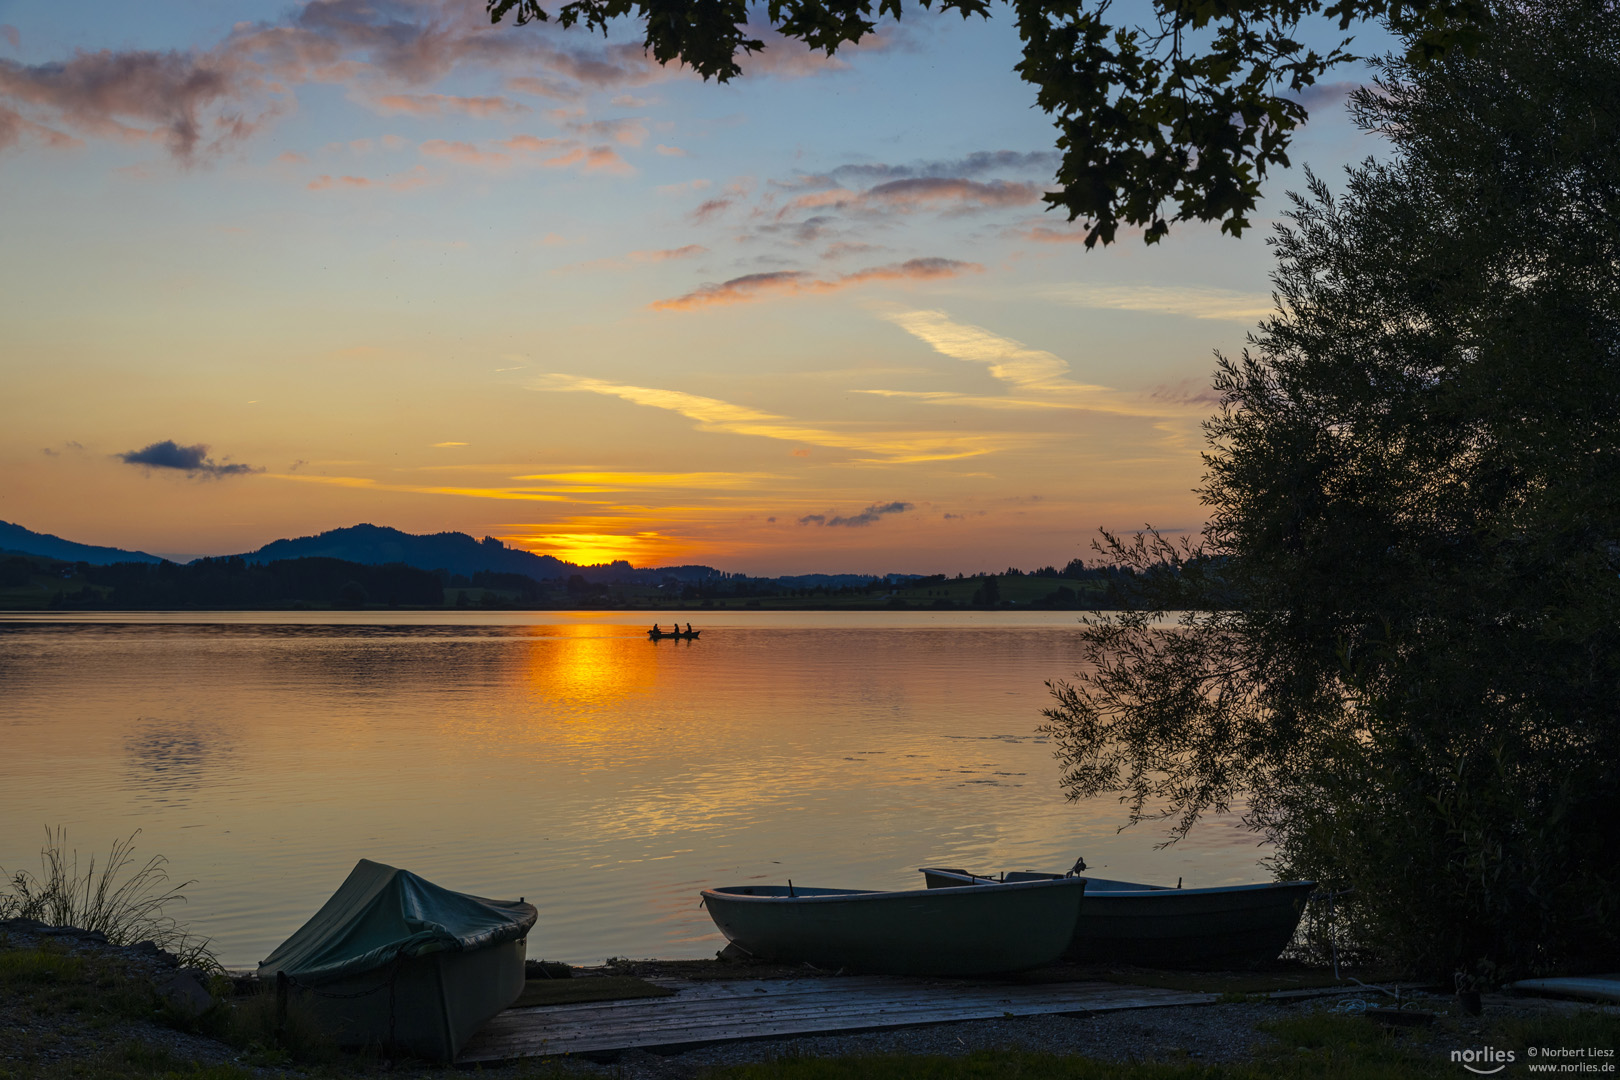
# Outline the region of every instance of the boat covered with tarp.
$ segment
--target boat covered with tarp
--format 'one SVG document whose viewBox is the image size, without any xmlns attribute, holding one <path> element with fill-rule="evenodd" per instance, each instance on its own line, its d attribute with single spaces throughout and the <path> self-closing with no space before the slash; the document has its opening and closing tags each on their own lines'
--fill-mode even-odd
<svg viewBox="0 0 1620 1080">
<path fill-rule="evenodd" d="M 989 885 L 947 890 L 872 891 L 750 884 L 702 891 L 703 900 L 712 919 L 729 941 L 744 953 L 762 959 L 881 974 L 910 975 L 977 975 L 1033 969 L 1056 961 L 1072 937 L 1086 889 L 1084 880 L 1062 878 L 1015 885 Z"/>
<path fill-rule="evenodd" d="M 1088 882 L 1085 906 L 1063 958 L 1077 962 L 1121 962 L 1157 967 L 1249 967 L 1273 961 L 1291 941 L 1315 883 L 1311 881 L 1271 882 L 1188 889 L 1104 879 L 1076 873 L 1007 872 L 998 876 L 982 876 L 951 868 L 924 868 L 928 890 L 951 891 L 988 886 L 1005 888 L 1042 880 L 1082 880 Z"/>
<path fill-rule="evenodd" d="M 405 1050 L 439 1061 L 451 1061 L 479 1026 L 519 998 L 524 988 L 527 935 L 537 920 L 537 908 L 522 901 L 494 900 L 446 889 L 406 870 L 362 859 L 321 909 L 258 965 L 259 978 L 276 983 L 279 1010 L 295 1002 L 341 1045 Z"/>
</svg>

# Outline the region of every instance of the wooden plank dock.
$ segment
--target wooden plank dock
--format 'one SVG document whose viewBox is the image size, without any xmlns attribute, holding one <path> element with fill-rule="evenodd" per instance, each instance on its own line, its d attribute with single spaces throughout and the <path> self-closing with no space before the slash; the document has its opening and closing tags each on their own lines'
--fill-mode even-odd
<svg viewBox="0 0 1620 1080">
<path fill-rule="evenodd" d="M 487 1063 L 539 1056 L 604 1053 L 632 1049 L 671 1049 L 724 1041 L 845 1032 L 982 1019 L 1051 1014 L 1080 1014 L 1127 1009 L 1214 1003 L 1217 995 L 1097 982 L 1015 984 L 852 976 L 848 977 L 696 982 L 675 978 L 650 980 L 677 990 L 673 997 L 507 1009 L 483 1026 L 457 1059 L 457 1064 Z"/>
</svg>

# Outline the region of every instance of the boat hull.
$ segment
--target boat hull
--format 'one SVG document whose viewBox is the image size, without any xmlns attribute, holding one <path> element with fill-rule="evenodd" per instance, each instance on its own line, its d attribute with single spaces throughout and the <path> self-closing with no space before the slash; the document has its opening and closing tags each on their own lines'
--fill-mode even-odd
<svg viewBox="0 0 1620 1080">
<path fill-rule="evenodd" d="M 1036 968 L 1057 960 L 1072 939 L 1086 885 L 1077 879 L 941 890 L 875 892 L 829 889 L 792 889 L 781 886 L 739 886 L 702 892 L 709 914 L 723 934 L 743 951 L 763 959 L 882 974 L 915 975 L 980 975 Z"/>
<path fill-rule="evenodd" d="M 526 939 L 519 939 L 475 950 L 439 952 L 400 961 L 397 965 L 355 974 L 311 988 L 293 988 L 291 997 L 339 1046 L 396 1048 L 439 1062 L 450 1062 L 480 1027 L 522 995 L 525 983 Z"/>
<path fill-rule="evenodd" d="M 1177 889 L 1087 878 L 1092 883 L 1072 939 L 1063 958 L 1078 962 L 1120 962 L 1156 967 L 1224 968 L 1253 966 L 1275 960 L 1292 939 L 1314 882 L 1283 882 L 1196 889 Z M 988 880 L 956 871 L 925 869 L 929 889 L 958 889 Z M 1045 879 L 1048 875 L 1015 874 L 1007 879 Z"/>
</svg>

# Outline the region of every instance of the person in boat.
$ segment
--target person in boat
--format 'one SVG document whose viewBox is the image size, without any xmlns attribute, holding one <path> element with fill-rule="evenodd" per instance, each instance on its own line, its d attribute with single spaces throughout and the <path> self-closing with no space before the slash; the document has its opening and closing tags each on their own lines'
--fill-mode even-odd
<svg viewBox="0 0 1620 1080">
<path fill-rule="evenodd" d="M 654 636 L 658 636 L 662 633 L 659 624 L 655 623 L 652 628 L 651 633 Z"/>
<path fill-rule="evenodd" d="M 690 636 L 693 632 L 691 625 L 689 621 L 686 626 L 686 632 Z M 677 632 L 679 629 L 679 625 L 677 622 L 676 626 Z"/>
</svg>

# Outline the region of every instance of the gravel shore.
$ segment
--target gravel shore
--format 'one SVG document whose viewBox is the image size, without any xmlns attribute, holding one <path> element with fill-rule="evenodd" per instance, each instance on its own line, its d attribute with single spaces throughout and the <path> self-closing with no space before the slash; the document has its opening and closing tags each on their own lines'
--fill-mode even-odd
<svg viewBox="0 0 1620 1080">
<path fill-rule="evenodd" d="M 1073 1017 L 1057 1015 L 996 1019 L 850 1033 L 720 1043 L 664 1053 L 634 1050 L 594 1060 L 570 1059 L 546 1063 L 543 1072 L 644 1080 L 685 1080 L 718 1066 L 789 1059 L 868 1055 L 963 1055 L 980 1051 L 1028 1051 L 1081 1056 L 1099 1061 L 1236 1064 L 1290 1051 L 1264 1030 L 1267 1023 L 1320 1010 L 1350 1011 L 1389 1003 L 1373 989 L 1279 1000 L 1253 997 L 1205 1005 L 1138 1008 Z M 233 1063 L 261 1077 L 303 1077 L 304 1069 L 267 1066 L 227 1044 L 145 1019 L 96 1017 L 77 1010 L 42 1010 L 26 989 L 10 986 L 0 993 L 0 1076 L 59 1075 L 64 1065 L 106 1054 L 110 1046 L 138 1044 L 176 1060 L 204 1065 Z M 1463 1015 L 1450 995 L 1419 995 L 1412 1004 L 1436 1015 L 1431 1025 L 1399 1031 L 1398 1038 L 1411 1049 L 1443 1059 L 1451 1050 L 1478 1042 L 1485 1025 L 1510 1017 L 1588 1008 L 1574 1003 L 1489 995 L 1484 1019 Z M 174 958 L 150 945 L 116 948 L 96 934 L 0 922 L 0 951 L 49 943 L 66 953 L 113 961 L 125 981 L 164 983 L 178 968 Z M 505 1080 L 534 1075 L 538 1062 L 530 1061 L 480 1069 L 477 1075 Z M 390 1076 L 443 1077 L 462 1074 L 440 1067 L 403 1067 L 395 1062 Z M 334 1076 L 330 1066 L 317 1071 L 323 1076 Z"/>
</svg>

